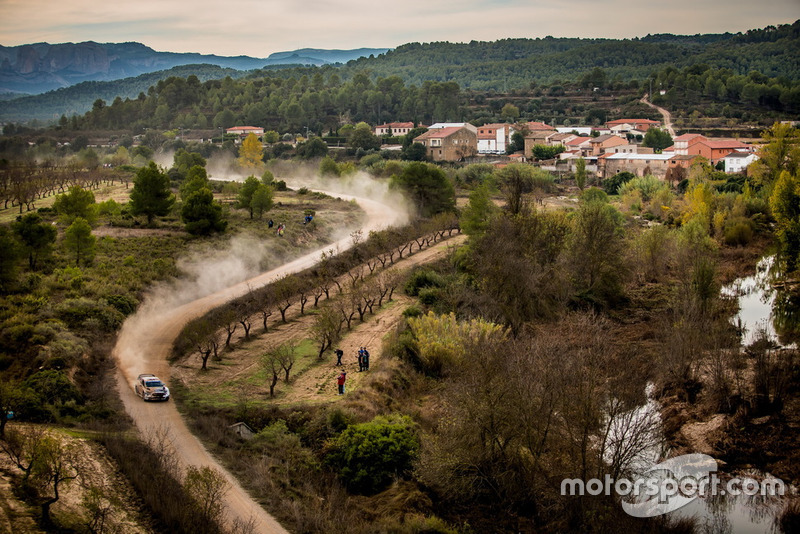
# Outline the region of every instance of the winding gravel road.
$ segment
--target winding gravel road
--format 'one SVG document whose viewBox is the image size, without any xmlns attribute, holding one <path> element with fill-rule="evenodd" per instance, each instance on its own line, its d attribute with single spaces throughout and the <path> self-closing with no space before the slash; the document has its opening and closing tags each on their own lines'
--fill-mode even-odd
<svg viewBox="0 0 800 534">
<path fill-rule="evenodd" d="M 231 486 L 225 497 L 226 521 L 231 526 L 237 519 L 242 522 L 253 521 L 256 533 L 286 533 L 285 529 L 257 503 L 253 500 L 232 475 L 225 470 L 190 431 L 172 401 L 165 403 L 145 403 L 134 393 L 133 384 L 139 373 L 153 373 L 169 382 L 170 370 L 168 360 L 174 340 L 187 322 L 228 301 L 244 294 L 250 289 L 264 285 L 281 277 L 310 267 L 319 261 L 321 252 L 334 248 L 344 250 L 351 246 L 350 236 L 337 242 L 309 253 L 280 267 L 191 302 L 166 309 L 155 310 L 145 302 L 137 313 L 123 324 L 114 352 L 118 366 L 117 381 L 120 396 L 128 413 L 144 438 L 160 436 L 167 440 L 180 467 L 184 470 L 187 466 L 212 467 L 224 474 Z M 365 233 L 403 222 L 406 213 L 383 202 L 337 193 L 330 194 L 349 200 L 354 199 L 366 213 L 368 222 L 361 228 Z"/>
</svg>

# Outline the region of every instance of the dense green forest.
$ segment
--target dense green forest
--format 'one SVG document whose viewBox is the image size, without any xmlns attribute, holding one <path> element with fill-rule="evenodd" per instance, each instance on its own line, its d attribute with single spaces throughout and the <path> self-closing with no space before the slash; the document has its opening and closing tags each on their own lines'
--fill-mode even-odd
<svg viewBox="0 0 800 534">
<path fill-rule="evenodd" d="M 160 80 L 173 76 L 186 77 L 192 75 L 203 81 L 222 78 L 226 76 L 237 78 L 244 75 L 244 71 L 204 64 L 202 65 L 186 65 L 114 81 L 89 81 L 38 95 L 34 95 L 11 99 L 3 104 L 0 114 L 0 120 L 28 120 L 51 121 L 63 115 L 69 116 L 85 113 L 98 98 L 112 103 L 115 98 L 134 98 L 140 93 L 144 93 Z"/>
<path fill-rule="evenodd" d="M 756 70 L 768 76 L 786 76 L 791 79 L 800 78 L 800 21 L 793 24 L 748 31 L 744 34 L 700 35 L 691 36 L 655 35 L 634 39 L 581 39 L 575 38 L 507 39 L 491 42 L 406 44 L 377 58 L 363 58 L 347 63 L 350 69 L 367 69 L 379 76 L 399 75 L 408 83 L 419 84 L 426 80 L 455 81 L 465 88 L 501 91 L 524 88 L 532 82 L 543 83 L 572 79 L 576 73 L 584 73 L 596 67 L 605 68 L 611 78 L 630 79 L 644 79 L 656 70 L 669 66 L 680 68 L 699 63 L 707 63 L 742 74 Z"/>
<path fill-rule="evenodd" d="M 713 69 L 705 65 L 696 65 L 679 70 L 671 67 L 655 72 L 651 80 L 642 83 L 613 81 L 604 69 L 595 68 L 575 82 L 530 89 L 502 95 L 463 90 L 454 82 L 425 81 L 419 86 L 405 84 L 397 75 L 373 80 L 363 72 L 344 82 L 335 71 L 326 78 L 319 69 L 311 75 L 284 78 L 279 76 L 201 81 L 193 75 L 186 78 L 172 77 L 160 81 L 135 100 L 118 98 L 109 105 L 97 99 L 91 111 L 82 117 L 62 118 L 58 126 L 63 130 L 123 130 L 140 133 L 147 129 L 185 129 L 212 130 L 244 124 L 260 126 L 282 133 L 314 132 L 320 135 L 337 132 L 342 125 L 363 121 L 372 124 L 398 120 L 428 124 L 438 121 L 472 121 L 478 124 L 497 121 L 544 120 L 554 125 L 597 124 L 624 115 L 659 117 L 655 111 L 637 102 L 642 94 L 648 91 L 650 82 L 665 93 L 654 100 L 674 109 L 679 105 L 690 116 L 698 109 L 737 121 L 796 116 L 800 108 L 800 83 L 781 78 L 770 78 L 756 71 L 742 76 L 725 69 Z"/>
<path fill-rule="evenodd" d="M 800 21 L 793 24 L 748 31 L 747 33 L 685 36 L 662 34 L 627 40 L 566 38 L 506 39 L 492 42 L 448 43 L 410 43 L 375 57 L 364 57 L 341 66 L 271 68 L 248 72 L 225 70 L 210 66 L 188 66 L 116 82 L 89 83 L 37 96 L 13 100 L 4 104 L 0 119 L 23 122 L 32 118 L 44 120 L 86 112 L 98 98 L 109 104 L 116 98 L 134 98 L 160 80 L 195 75 L 200 82 L 226 77 L 247 79 L 239 86 L 207 84 L 195 98 L 177 103 L 187 105 L 153 117 L 153 101 L 146 104 L 147 127 L 164 127 L 169 120 L 172 127 L 197 127 L 212 126 L 221 105 L 231 110 L 236 119 L 282 131 L 292 131 L 299 127 L 332 129 L 335 116 L 374 123 L 395 120 L 470 120 L 470 111 L 460 108 L 469 93 L 479 93 L 490 99 L 496 95 L 556 96 L 570 89 L 637 89 L 652 86 L 654 90 L 677 90 L 665 96 L 664 104 L 695 91 L 723 102 L 744 102 L 772 110 L 797 112 L 800 71 Z M 92 117 L 98 126 L 115 128 L 118 121 Z"/>
</svg>

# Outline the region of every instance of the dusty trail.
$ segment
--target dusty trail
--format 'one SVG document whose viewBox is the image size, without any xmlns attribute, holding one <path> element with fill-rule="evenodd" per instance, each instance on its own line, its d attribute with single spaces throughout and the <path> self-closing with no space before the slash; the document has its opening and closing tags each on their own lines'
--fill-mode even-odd
<svg viewBox="0 0 800 534">
<path fill-rule="evenodd" d="M 257 533 L 285 533 L 285 529 L 246 493 L 236 480 L 213 457 L 189 430 L 173 403 L 144 403 L 133 391 L 132 384 L 139 373 L 153 373 L 169 381 L 171 373 L 168 361 L 173 341 L 187 322 L 228 301 L 244 294 L 252 288 L 259 287 L 286 275 L 313 266 L 319 259 L 322 251 L 336 248 L 343 250 L 352 245 L 349 236 L 303 256 L 280 267 L 207 296 L 173 307 L 154 310 L 145 301 L 140 311 L 125 321 L 113 352 L 118 364 L 117 382 L 120 396 L 128 413 L 145 439 L 158 436 L 168 441 L 182 470 L 191 465 L 199 467 L 210 466 L 223 473 L 231 486 L 225 497 L 226 519 L 230 525 L 236 520 L 244 522 L 253 521 Z M 354 199 L 367 214 L 367 222 L 362 229 L 366 233 L 398 223 L 405 217 L 404 212 L 382 203 L 370 199 L 333 193 L 337 196 L 347 199 Z"/>
<path fill-rule="evenodd" d="M 672 125 L 671 114 L 669 111 L 652 103 L 648 99 L 649 95 L 645 94 L 640 101 L 650 107 L 658 111 L 662 116 L 664 124 L 664 128 L 674 139 L 675 135 L 675 132 Z"/>
</svg>

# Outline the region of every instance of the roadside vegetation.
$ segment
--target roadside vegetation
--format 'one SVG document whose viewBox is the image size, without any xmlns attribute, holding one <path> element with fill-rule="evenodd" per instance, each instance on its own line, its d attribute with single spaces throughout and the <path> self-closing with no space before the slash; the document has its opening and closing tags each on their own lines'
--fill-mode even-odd
<svg viewBox="0 0 800 534">
<path fill-rule="evenodd" d="M 181 405 L 196 430 L 242 480 L 289 528 L 314 531 L 467 531 L 472 529 L 585 531 L 624 527 L 631 531 L 685 532 L 693 527 L 685 521 L 634 520 L 623 513 L 614 499 L 562 497 L 554 480 L 623 475 L 644 450 L 664 437 L 671 446 L 689 452 L 704 450 L 686 426 L 725 413 L 726 426 L 706 436 L 731 470 L 754 465 L 790 482 L 798 481 L 794 468 L 798 389 L 797 349 L 772 350 L 762 341 L 739 353 L 740 333 L 730 319 L 736 308 L 719 287 L 751 271 L 764 253 L 774 253 L 787 281 L 796 279 L 791 232 L 774 233 L 799 190 L 791 185 L 797 162 L 797 131 L 777 125 L 765 134 L 764 163 L 752 169 L 749 178 L 725 175 L 700 162 L 672 187 L 651 177 L 619 177 L 578 188 L 576 183 L 511 165 L 499 171 L 478 164 L 450 170 L 450 178 L 468 198 L 459 218 L 468 242 L 445 258 L 403 274 L 402 293 L 406 308 L 396 321 L 380 310 L 364 320 L 391 325 L 373 369 L 343 398 L 334 394 L 335 355 L 331 349 L 314 354 L 296 292 L 288 325 L 277 314 L 249 340 L 240 332 L 206 376 L 191 379 L 200 363 L 191 353 L 185 360 L 189 400 Z M 305 342 L 305 364 L 330 369 L 319 393 L 300 394 L 302 370 L 286 381 L 278 368 L 254 368 L 238 361 L 274 354 L 275 339 L 283 340 L 292 331 Z M 630 417 L 649 397 L 661 401 L 663 421 Z M 226 365 L 236 365 L 238 380 L 206 394 L 203 384 L 226 372 Z M 347 346 L 347 314 L 329 317 L 310 307 L 315 323 L 332 320 Z M 785 320 L 777 332 L 784 345 L 798 338 L 797 321 Z M 242 421 L 256 433 L 251 440 L 240 438 L 224 429 Z M 382 443 L 346 453 L 349 442 L 370 443 L 374 431 Z M 743 425 L 760 429 L 753 441 L 736 429 Z M 413 458 L 408 464 L 377 460 L 384 451 L 395 459 Z M 781 520 L 786 530 L 796 519 L 790 510 Z M 556 196 L 572 196 L 575 202 L 555 203 Z M 769 444 L 764 436 L 778 433 L 782 439 Z M 788 146 L 779 157 L 770 159 L 770 152 Z M 755 456 L 752 446 L 770 452 Z M 332 291 L 331 300 L 349 298 Z"/>
<path fill-rule="evenodd" d="M 219 499 L 226 487 L 218 473 L 201 469 L 179 474 L 164 443 L 133 438 L 114 389 L 112 349 L 119 328 L 151 293 L 188 277 L 202 280 L 208 292 L 218 280 L 205 270 L 213 258 L 245 258 L 219 282 L 240 281 L 349 234 L 353 248 L 326 251 L 316 266 L 257 289 L 189 323 L 174 344 L 174 396 L 193 428 L 260 503 L 291 530 L 301 532 L 375 532 L 572 531 L 690 532 L 692 524 L 664 519 L 638 520 L 625 515 L 613 497 L 562 497 L 558 481 L 628 474 L 633 461 L 662 434 L 675 451 L 707 450 L 733 470 L 753 466 L 798 484 L 800 410 L 797 339 L 798 265 L 800 250 L 800 135 L 794 126 L 777 123 L 763 131 L 761 159 L 742 175 L 726 175 L 703 160 L 664 179 L 621 173 L 601 182 L 584 172 L 558 177 L 527 163 L 432 165 L 409 136 L 378 138 L 366 122 L 463 116 L 477 123 L 538 119 L 555 125 L 598 124 L 621 115 L 655 113 L 639 100 L 654 81 L 653 101 L 674 110 L 680 127 L 731 128 L 748 134 L 798 110 L 796 82 L 783 77 L 691 64 L 625 82 L 595 68 L 571 83 L 532 84 L 503 94 L 462 90 L 456 83 L 426 81 L 418 88 L 393 75 L 373 79 L 359 71 L 343 81 L 335 72 L 300 69 L 237 80 L 163 79 L 138 100 L 100 102 L 84 117 L 65 118 L 49 131 L 8 124 L 0 145 L 0 438 L 3 454 L 2 474 L 42 531 L 113 532 L 138 522 L 142 531 L 224 531 Z M 781 288 L 780 348 L 763 336 L 740 352 L 741 330 L 730 321 L 736 304 L 720 294 L 720 286 L 753 271 L 763 254 L 774 254 L 775 285 Z M 405 226 L 363 234 L 358 229 L 363 216 L 355 204 L 287 183 L 320 177 L 332 185 L 354 183 L 365 176 L 406 197 L 418 217 Z M 74 452 L 87 443 L 103 446 L 140 499 L 139 519 L 99 485 L 83 485 L 85 471 Z M 367 338 L 375 360 L 370 370 L 350 379 L 346 395 L 334 393 L 335 348 L 349 347 L 347 366 Z M 221 129 L 242 121 L 269 125 L 263 139 L 223 137 Z M 740 36 L 738 41 L 771 50 L 792 28 Z M 662 403 L 662 422 L 630 417 L 649 397 Z M 212 143 L 185 142 L 187 130 L 217 136 Z M 78 506 L 58 497 L 66 487 L 79 488 Z M 796 504 L 782 518 L 784 531 L 797 524 Z M 254 434 L 248 440 L 228 428 L 244 422 Z M 381 150 L 384 141 L 400 144 L 400 150 Z M 438 246 L 442 254 L 416 260 Z M 689 432 L 692 423 L 709 432 Z"/>
</svg>

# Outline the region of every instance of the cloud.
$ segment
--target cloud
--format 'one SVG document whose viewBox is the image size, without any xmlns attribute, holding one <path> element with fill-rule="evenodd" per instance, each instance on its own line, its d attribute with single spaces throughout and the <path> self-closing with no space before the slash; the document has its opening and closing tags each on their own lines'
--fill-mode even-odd
<svg viewBox="0 0 800 534">
<path fill-rule="evenodd" d="M 226 55 L 266 56 L 273 52 L 309 47 L 325 48 L 392 47 L 409 42 L 492 40 L 513 37 L 632 37 L 655 33 L 677 33 L 686 34 L 742 31 L 771 24 L 790 23 L 800 17 L 800 4 L 795 0 L 772 0 L 768 10 L 750 0 L 674 0 L 670 2 L 643 0 L 634 3 L 620 0 L 481 0 L 444 1 L 406 0 L 385 6 L 370 0 L 307 0 L 303 2 L 265 0 L 141 0 L 126 3 L 77 0 L 59 3 L 42 0 L 0 0 L 0 42 L 5 45 L 39 42 L 73 42 L 91 40 L 102 42 L 138 41 L 161 51 L 212 53 Z"/>
</svg>

